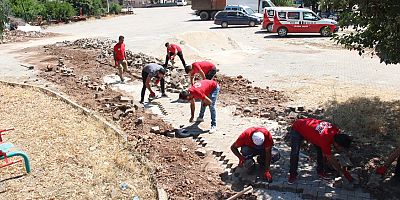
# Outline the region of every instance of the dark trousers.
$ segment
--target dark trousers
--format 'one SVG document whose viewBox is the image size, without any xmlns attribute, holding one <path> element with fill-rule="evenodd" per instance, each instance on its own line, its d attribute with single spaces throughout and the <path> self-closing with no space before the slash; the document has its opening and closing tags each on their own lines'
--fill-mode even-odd
<svg viewBox="0 0 400 200">
<path fill-rule="evenodd" d="M 142 78 L 143 84 L 141 92 L 141 101 L 139 102 L 143 102 L 144 100 L 144 98 L 146 90 L 146 80 L 149 74 L 147 72 L 143 71 L 142 72 Z M 163 77 L 160 81 L 161 91 L 163 95 L 165 92 L 165 81 Z"/>
<path fill-rule="evenodd" d="M 290 168 L 289 173 L 298 175 L 297 174 L 298 165 L 300 148 L 302 141 L 303 143 L 304 137 L 297 132 L 293 130 L 291 130 L 290 134 L 291 140 L 291 144 L 290 163 Z M 317 171 L 318 173 L 323 172 L 324 168 L 323 155 L 320 147 L 314 145 L 317 152 Z"/>
<path fill-rule="evenodd" d="M 399 177 L 400 179 L 400 155 L 397 159 L 397 163 L 395 169 L 395 176 Z"/>
<path fill-rule="evenodd" d="M 260 149 L 252 148 L 248 146 L 242 146 L 240 152 L 244 158 L 245 157 L 247 159 L 251 159 L 256 156 L 258 156 L 257 161 L 259 164 L 263 165 L 266 163 L 264 163 L 266 155 L 265 156 L 265 151 L 264 149 Z"/>
<path fill-rule="evenodd" d="M 175 55 L 173 54 L 175 53 L 169 52 L 169 56 L 167 53 L 165 62 L 164 67 L 166 68 L 168 64 L 169 59 L 170 61 L 171 56 Z M 185 68 L 186 64 L 184 59 L 183 56 L 182 52 L 178 52 L 177 55 L 180 59 L 182 63 L 184 68 Z"/>
<path fill-rule="evenodd" d="M 213 79 L 216 74 L 217 71 L 215 67 L 213 68 L 205 75 L 206 79 L 211 80 Z"/>
</svg>

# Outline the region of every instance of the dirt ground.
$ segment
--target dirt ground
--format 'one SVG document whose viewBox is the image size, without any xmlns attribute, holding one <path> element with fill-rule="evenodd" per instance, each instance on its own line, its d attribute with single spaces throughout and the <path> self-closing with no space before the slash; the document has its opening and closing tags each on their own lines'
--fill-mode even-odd
<svg viewBox="0 0 400 200">
<path fill-rule="evenodd" d="M 190 139 L 171 138 L 161 135 L 174 129 L 154 115 L 144 110 L 140 105 L 133 103 L 126 103 L 119 101 L 121 94 L 113 91 L 106 86 L 100 92 L 98 89 L 101 84 L 101 78 L 106 74 L 113 74 L 116 70 L 107 63 L 111 63 L 110 57 L 107 62 L 95 60 L 99 52 L 98 50 L 83 50 L 76 47 L 62 47 L 54 45 L 44 47 L 31 49 L 30 50 L 36 52 L 35 59 L 36 63 L 32 63 L 40 70 L 40 77 L 55 84 L 64 92 L 82 105 L 91 109 L 97 111 L 111 121 L 118 112 L 133 108 L 133 111 L 128 112 L 115 121 L 128 135 L 128 150 L 143 155 L 151 161 L 153 172 L 158 184 L 165 189 L 171 199 L 219 199 L 227 197 L 235 193 L 219 179 L 219 174 L 223 172 L 212 156 L 200 157 L 193 152 L 198 148 L 194 142 Z M 61 57 L 67 67 L 73 67 L 74 76 L 65 76 L 59 71 L 58 64 Z M 155 126 L 160 127 L 160 134 L 150 133 L 150 129 Z M 83 76 L 92 81 L 87 84 L 82 83 Z M 246 199 L 254 197 L 247 195 Z M 48 71 L 50 67 L 52 70 Z"/>
<path fill-rule="evenodd" d="M 140 107 L 134 112 L 122 117 L 118 122 L 123 129 L 129 134 L 131 148 L 143 154 L 155 163 L 156 176 L 160 183 L 175 200 L 183 197 L 196 199 L 209 198 L 217 198 L 230 192 L 218 178 L 221 169 L 204 165 L 206 161 L 193 154 L 196 147 L 190 140 L 175 139 L 149 133 L 150 128 L 154 126 L 160 126 L 161 132 L 167 132 L 173 129 L 152 114 L 147 113 Z M 112 63 L 110 57 L 99 58 L 100 51 L 94 48 L 84 50 L 76 46 L 67 47 L 58 45 L 52 45 L 42 48 L 29 49 L 37 53 L 34 64 L 41 70 L 40 77 L 52 82 L 61 87 L 64 92 L 73 97 L 83 105 L 99 112 L 111 119 L 121 107 L 118 101 L 111 103 L 111 110 L 109 100 L 114 101 L 121 95 L 111 91 L 107 87 L 102 91 L 97 91 L 102 86 L 101 79 L 105 74 L 112 74 L 116 70 L 108 63 Z M 242 116 L 263 117 L 280 121 L 288 124 L 302 114 L 313 117 L 328 119 L 334 111 L 336 116 L 340 113 L 345 115 L 349 109 L 344 108 L 340 111 L 341 106 L 333 106 L 325 113 L 321 110 L 310 110 L 303 107 L 284 107 L 291 99 L 284 92 L 251 86 L 251 82 L 240 76 L 236 77 L 230 77 L 219 75 L 217 79 L 223 89 L 221 90 L 220 101 L 223 105 L 235 105 L 237 108 L 234 114 Z M 355 165 L 362 167 L 361 181 L 364 185 L 368 180 L 368 173 L 373 168 L 369 161 L 375 158 L 378 163 L 383 161 L 380 155 L 387 155 L 389 150 L 384 145 L 378 146 L 356 138 L 356 142 L 350 156 Z M 73 68 L 73 76 L 65 76 L 56 70 L 61 57 L 66 66 Z M 139 69 L 133 68 L 133 72 L 137 74 L 130 77 L 136 79 Z M 137 119 L 144 116 L 144 123 L 139 125 Z M 379 196 L 383 190 L 370 190 Z M 361 118 L 354 113 L 347 113 L 350 117 Z M 81 80 L 85 77 L 92 81 L 86 83 Z M 395 143 L 387 143 L 386 146 L 395 145 Z M 122 109 L 125 113 L 129 106 Z M 374 151 L 365 151 L 365 149 L 374 149 Z M 336 120 L 340 124 L 344 123 Z M 395 116 L 397 112 L 392 115 Z"/>
</svg>

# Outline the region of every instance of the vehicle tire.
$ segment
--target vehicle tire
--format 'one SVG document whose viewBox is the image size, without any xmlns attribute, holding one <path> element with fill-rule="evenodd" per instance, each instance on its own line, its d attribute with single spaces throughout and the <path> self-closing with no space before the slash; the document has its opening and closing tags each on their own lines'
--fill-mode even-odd
<svg viewBox="0 0 400 200">
<path fill-rule="evenodd" d="M 221 27 L 226 28 L 228 27 L 228 23 L 226 22 L 222 22 L 221 25 Z"/>
<path fill-rule="evenodd" d="M 282 37 L 286 37 L 288 32 L 287 28 L 283 27 L 281 27 L 277 29 L 278 36 Z"/>
<path fill-rule="evenodd" d="M 249 26 L 254 27 L 256 24 L 256 22 L 254 21 L 250 21 L 249 24 Z"/>
<path fill-rule="evenodd" d="M 205 11 L 201 11 L 199 15 L 200 15 L 201 20 L 209 20 L 209 13 Z"/>
<path fill-rule="evenodd" d="M 320 31 L 321 36 L 326 37 L 331 36 L 331 34 L 330 27 L 326 26 L 327 27 L 322 27 Z"/>
<path fill-rule="evenodd" d="M 273 28 L 273 24 L 271 23 L 267 25 L 267 32 L 272 32 Z"/>
<path fill-rule="evenodd" d="M 215 19 L 215 14 L 216 16 L 217 11 L 213 11 L 212 13 L 211 11 L 211 16 L 210 17 L 211 19 Z"/>
</svg>

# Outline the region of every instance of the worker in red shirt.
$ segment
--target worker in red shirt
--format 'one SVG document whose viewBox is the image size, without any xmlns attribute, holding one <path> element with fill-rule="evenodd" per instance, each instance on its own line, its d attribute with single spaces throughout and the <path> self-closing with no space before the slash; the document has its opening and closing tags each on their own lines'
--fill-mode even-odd
<svg viewBox="0 0 400 200">
<path fill-rule="evenodd" d="M 338 172 L 343 174 L 345 178 L 352 182 L 353 178 L 347 170 L 341 167 L 337 160 L 332 156 L 331 148 L 332 144 L 336 150 L 340 151 L 351 146 L 351 138 L 345 134 L 341 134 L 339 129 L 331 123 L 320 120 L 309 118 L 305 119 L 299 119 L 294 122 L 291 128 L 290 136 L 291 138 L 290 171 L 288 183 L 293 184 L 297 178 L 297 172 L 299 156 L 300 146 L 304 139 L 313 144 L 317 151 L 317 172 L 320 178 L 327 179 L 324 169 L 324 159 L 326 159 Z"/>
<path fill-rule="evenodd" d="M 185 59 L 184 61 L 182 50 L 179 46 L 175 44 L 171 44 L 167 42 L 166 44 L 165 42 L 165 47 L 167 48 L 167 52 L 166 59 L 164 67 L 167 67 L 168 63 L 169 60 L 174 61 L 175 56 L 178 55 L 184 67 L 186 66 Z"/>
<path fill-rule="evenodd" d="M 259 164 L 265 167 L 264 177 L 268 182 L 272 182 L 272 177 L 270 173 L 270 166 L 272 158 L 271 153 L 273 145 L 273 140 L 271 135 L 266 128 L 258 127 L 252 127 L 245 130 L 237 139 L 231 146 L 231 150 L 239 159 L 239 167 L 243 167 L 244 164 L 250 162 L 251 167 L 254 162 L 253 157 L 258 155 L 257 160 Z M 238 148 L 241 148 L 239 153 Z"/>
<path fill-rule="evenodd" d="M 127 67 L 126 55 L 125 51 L 124 36 L 119 36 L 119 41 L 114 47 L 113 55 L 115 63 L 115 66 L 118 70 L 118 74 L 122 83 L 123 81 L 124 83 L 123 72 L 128 72 Z"/>
<path fill-rule="evenodd" d="M 220 87 L 216 81 L 210 80 L 201 80 L 193 85 L 187 90 L 182 91 L 179 96 L 179 99 L 186 100 L 190 101 L 191 115 L 190 122 L 194 122 L 193 121 L 195 110 L 195 99 L 201 100 L 201 107 L 199 115 L 196 122 L 203 122 L 204 113 L 207 105 L 209 106 L 211 117 L 211 126 L 210 133 L 214 133 L 217 129 L 216 122 L 216 103 L 220 89 Z"/>
<path fill-rule="evenodd" d="M 201 78 L 204 79 L 212 80 L 214 77 L 217 71 L 217 70 L 214 64 L 210 62 L 206 61 L 201 61 L 203 62 L 195 62 L 190 65 L 185 66 L 185 72 L 190 75 L 190 81 L 193 86 L 195 74 L 200 74 Z"/>
<path fill-rule="evenodd" d="M 395 169 L 395 174 L 393 178 L 398 181 L 400 181 L 400 147 L 399 147 L 393 151 L 390 155 L 388 159 L 383 166 L 377 168 L 376 170 L 376 174 L 378 174 L 384 176 L 387 172 L 388 169 L 393 162 L 397 159 L 397 163 Z"/>
</svg>

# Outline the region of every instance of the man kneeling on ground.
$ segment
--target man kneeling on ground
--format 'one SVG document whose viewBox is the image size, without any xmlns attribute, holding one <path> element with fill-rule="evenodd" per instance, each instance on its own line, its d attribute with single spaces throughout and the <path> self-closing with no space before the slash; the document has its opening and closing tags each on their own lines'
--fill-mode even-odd
<svg viewBox="0 0 400 200">
<path fill-rule="evenodd" d="M 268 182 L 272 182 L 272 177 L 270 173 L 271 156 L 271 152 L 273 144 L 273 140 L 271 135 L 267 129 L 260 127 L 252 127 L 245 130 L 231 146 L 231 150 L 239 159 L 239 167 L 243 167 L 244 163 L 248 163 L 249 162 L 254 163 L 253 157 L 258 155 L 257 161 L 260 165 L 265 167 L 264 177 Z M 241 148 L 240 153 L 238 148 Z"/>
<path fill-rule="evenodd" d="M 201 80 L 193 85 L 187 90 L 182 91 L 179 96 L 179 99 L 187 100 L 190 101 L 191 115 L 190 122 L 194 122 L 193 121 L 195 110 L 195 99 L 201 99 L 201 107 L 199 115 L 196 121 L 198 122 L 202 122 L 204 121 L 203 117 L 205 112 L 206 106 L 209 106 L 211 117 L 211 126 L 210 133 L 214 133 L 217 129 L 216 124 L 216 103 L 220 89 L 220 87 L 216 81 L 210 80 Z"/>
<path fill-rule="evenodd" d="M 217 71 L 215 65 L 212 63 L 207 61 L 204 61 L 200 62 L 195 62 L 190 65 L 185 66 L 185 72 L 190 75 L 190 82 L 192 86 L 194 82 L 194 78 L 195 74 L 200 74 L 202 80 L 206 79 L 211 80 L 213 79 Z"/>
<path fill-rule="evenodd" d="M 324 179 L 328 179 L 324 170 L 324 158 L 340 173 L 342 173 L 351 183 L 353 179 L 349 172 L 345 169 L 341 167 L 337 160 L 332 155 L 331 148 L 332 144 L 336 150 L 340 151 L 344 148 L 350 147 L 351 142 L 351 138 L 345 134 L 341 134 L 339 129 L 335 126 L 328 122 L 310 118 L 305 119 L 299 119 L 294 122 L 291 128 L 290 136 L 291 138 L 290 170 L 288 182 L 290 184 L 294 183 L 297 178 L 297 170 L 298 166 L 299 154 L 301 144 L 304 139 L 313 144 L 314 144 L 315 148 L 317 151 L 317 172 L 320 178 Z"/>
<path fill-rule="evenodd" d="M 140 103 L 143 103 L 145 94 L 146 88 L 150 91 L 150 93 L 149 97 L 155 97 L 155 94 L 151 88 L 151 87 L 150 83 L 152 78 L 155 77 L 157 78 L 156 83 L 160 82 L 161 88 L 162 97 L 166 97 L 165 90 L 165 83 L 164 78 L 163 78 L 166 72 L 166 71 L 163 66 L 159 65 L 155 63 L 150 63 L 145 66 L 142 71 L 142 78 L 143 84 L 141 92 L 141 98 Z"/>
</svg>

